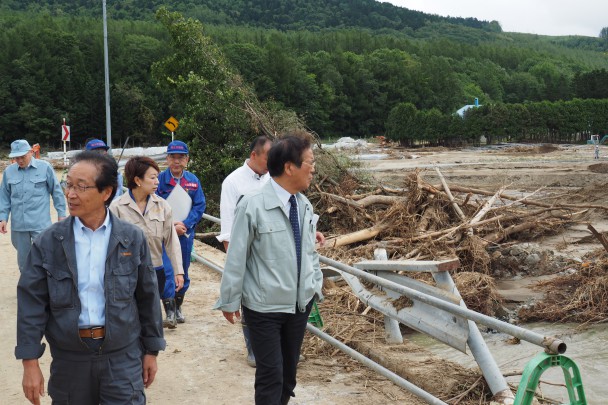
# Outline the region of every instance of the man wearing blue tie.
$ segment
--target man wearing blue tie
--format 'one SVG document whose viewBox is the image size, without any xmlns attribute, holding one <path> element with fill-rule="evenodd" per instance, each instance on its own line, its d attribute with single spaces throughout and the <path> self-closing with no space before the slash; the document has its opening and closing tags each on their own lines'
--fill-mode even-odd
<svg viewBox="0 0 608 405">
<path fill-rule="evenodd" d="M 271 179 L 258 191 L 245 195 L 237 205 L 225 267 L 220 290 L 220 297 L 215 307 L 222 310 L 224 316 L 231 323 L 240 318 L 241 303 L 250 331 L 250 338 L 257 365 L 255 383 L 255 403 L 259 405 L 286 405 L 294 394 L 296 383 L 296 369 L 308 317 L 314 301 L 322 299 L 322 275 L 315 246 L 316 227 L 310 202 L 301 192 L 309 188 L 315 169 L 315 163 L 310 134 L 301 131 L 289 134 L 275 142 L 268 153 L 268 168 Z"/>
</svg>

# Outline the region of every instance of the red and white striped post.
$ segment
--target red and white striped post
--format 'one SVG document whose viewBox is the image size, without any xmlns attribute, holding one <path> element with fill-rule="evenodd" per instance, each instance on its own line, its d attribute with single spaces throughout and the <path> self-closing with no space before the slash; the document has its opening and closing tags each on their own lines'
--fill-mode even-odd
<svg viewBox="0 0 608 405">
<path fill-rule="evenodd" d="M 67 151 L 66 142 L 70 141 L 71 134 L 70 129 L 70 127 L 66 125 L 66 119 L 64 118 L 63 117 L 62 134 L 63 149 L 64 155 L 64 165 L 68 165 Z"/>
</svg>

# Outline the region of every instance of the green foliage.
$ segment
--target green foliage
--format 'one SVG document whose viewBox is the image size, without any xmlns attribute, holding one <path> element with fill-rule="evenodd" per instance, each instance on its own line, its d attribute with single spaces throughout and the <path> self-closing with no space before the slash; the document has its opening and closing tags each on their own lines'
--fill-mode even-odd
<svg viewBox="0 0 608 405">
<path fill-rule="evenodd" d="M 107 1 L 113 136 L 120 145 L 128 135 L 137 145 L 167 143 L 163 122 L 172 114 L 181 122 L 176 136 L 201 144 L 201 149 L 218 152 L 211 146 L 221 141 L 239 142 L 261 131 L 272 133 L 303 124 L 324 136 L 368 137 L 385 133 L 405 143 L 419 142 L 448 144 L 489 132 L 486 123 L 454 119 L 452 112 L 478 98 L 483 105 L 522 105 L 606 97 L 607 43 L 604 38 L 578 37 L 552 37 L 502 32 L 498 23 L 432 16 L 369 0 L 345 1 L 247 0 L 173 0 L 172 8 L 206 23 L 174 17 L 166 9 L 162 24 L 151 17 L 164 0 Z M 98 0 L 1 0 L 0 5 L 0 122 L 0 140 L 6 142 L 18 137 L 59 146 L 59 125 L 63 116 L 73 128 L 72 147 L 77 149 L 90 136 L 100 137 L 105 131 L 101 5 Z M 545 136 L 543 131 L 566 131 L 579 125 L 575 115 L 524 125 L 494 108 L 485 112 L 499 117 L 504 128 L 490 136 L 517 139 Z M 415 123 L 399 128 L 400 104 L 409 102 L 417 111 Z M 226 150 L 236 166 L 243 150 Z M 213 159 L 221 169 L 227 165 Z M 526 109 L 527 115 L 541 112 Z"/>
<path fill-rule="evenodd" d="M 310 0 L 306 1 L 290 0 L 175 0 L 170 3 L 173 10 L 206 23 L 234 25 L 243 25 L 284 30 L 307 30 L 314 31 L 327 28 L 355 27 L 376 30 L 382 29 L 403 30 L 418 29 L 430 23 L 444 22 L 461 26 L 500 32 L 500 25 L 495 22 L 480 21 L 474 18 L 444 17 L 424 13 L 372 0 Z M 68 14 L 83 16 L 100 16 L 100 0 L 4 0 L 2 6 L 11 10 L 46 12 L 59 16 Z M 122 0 L 107 2 L 108 12 L 121 19 L 151 20 L 155 11 L 168 2 L 160 0 Z"/>
<path fill-rule="evenodd" d="M 180 120 L 180 139 L 190 143 L 192 151 L 192 161 L 191 168 L 206 186 L 206 192 L 213 201 L 218 201 L 221 181 L 233 170 L 241 164 L 246 152 L 246 142 L 255 135 L 253 125 L 247 112 L 247 106 L 256 106 L 256 99 L 230 68 L 222 53 L 208 36 L 203 35 L 203 25 L 196 20 L 183 18 L 180 13 L 172 13 L 162 7 L 157 13 L 157 18 L 168 31 L 171 38 L 171 53 L 160 61 L 153 64 L 152 69 L 153 76 L 163 91 L 171 93 L 175 97 L 172 109 L 179 112 Z"/>
</svg>

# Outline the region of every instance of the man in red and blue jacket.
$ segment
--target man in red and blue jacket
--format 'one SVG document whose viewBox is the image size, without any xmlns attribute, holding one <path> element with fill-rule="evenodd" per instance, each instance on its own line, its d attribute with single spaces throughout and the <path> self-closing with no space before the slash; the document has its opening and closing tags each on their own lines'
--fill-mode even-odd
<svg viewBox="0 0 608 405">
<path fill-rule="evenodd" d="M 162 299 L 175 298 L 175 316 L 178 323 L 184 323 L 185 319 L 181 308 L 185 294 L 188 289 L 190 282 L 188 273 L 195 234 L 195 227 L 201 219 L 206 207 L 205 196 L 198 178 L 192 173 L 185 170 L 189 160 L 189 149 L 183 141 L 172 141 L 167 148 L 167 160 L 168 168 L 159 174 L 157 194 L 166 199 L 178 183 L 186 191 L 192 200 L 192 206 L 186 219 L 174 223 L 181 247 L 184 272 L 184 287 L 176 293 L 171 286 L 165 286 Z M 163 264 L 166 272 L 172 273 L 173 269 L 167 255 L 163 252 Z M 172 275 L 166 279 L 172 279 Z"/>
</svg>

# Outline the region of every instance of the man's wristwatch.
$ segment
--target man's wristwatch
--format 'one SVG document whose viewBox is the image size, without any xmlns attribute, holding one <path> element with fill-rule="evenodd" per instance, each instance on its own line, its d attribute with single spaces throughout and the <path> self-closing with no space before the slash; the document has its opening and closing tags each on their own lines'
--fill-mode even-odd
<svg viewBox="0 0 608 405">
<path fill-rule="evenodd" d="M 159 352 L 160 351 L 157 351 L 145 350 L 144 353 L 146 355 L 158 356 Z"/>
</svg>

